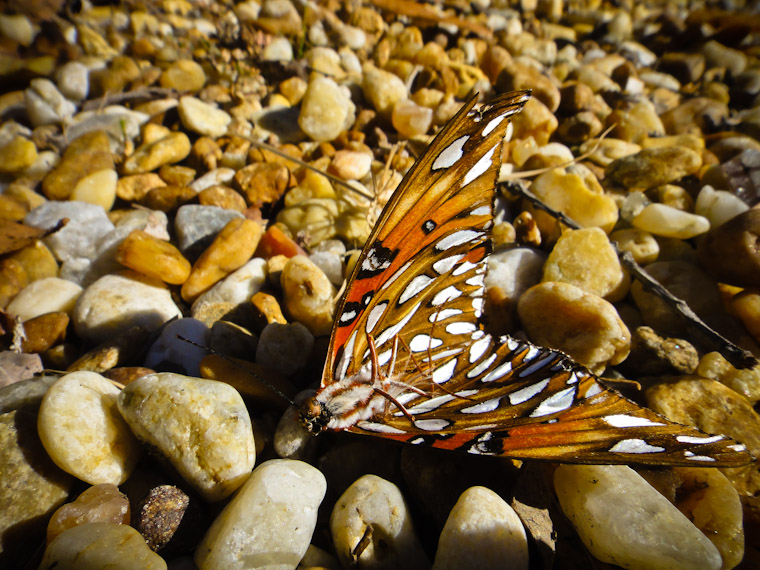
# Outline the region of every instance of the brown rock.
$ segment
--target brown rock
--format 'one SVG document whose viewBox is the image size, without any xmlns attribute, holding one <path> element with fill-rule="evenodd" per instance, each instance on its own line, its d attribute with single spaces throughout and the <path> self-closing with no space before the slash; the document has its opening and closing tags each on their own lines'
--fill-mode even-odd
<svg viewBox="0 0 760 570">
<path fill-rule="evenodd" d="M 68 315 L 64 312 L 54 312 L 41 315 L 28 320 L 24 322 L 24 330 L 27 338 L 22 342 L 22 351 L 29 353 L 40 353 L 45 351 L 64 340 L 66 336 L 66 330 L 70 320 Z"/>
<path fill-rule="evenodd" d="M 245 200 L 241 194 L 235 190 L 225 185 L 218 184 L 202 190 L 198 195 L 200 205 L 208 205 L 221 207 L 226 209 L 233 210 L 243 213 L 247 207 Z"/>
<path fill-rule="evenodd" d="M 673 109 L 667 111 L 661 115 L 662 122 L 668 134 L 680 134 L 689 133 L 700 134 L 704 131 L 708 132 L 728 118 L 729 113 L 728 106 L 724 103 L 703 97 L 697 97 L 688 100 Z"/>
<path fill-rule="evenodd" d="M 692 150 L 685 147 L 676 146 L 670 147 L 644 149 L 638 153 L 615 160 L 605 168 L 605 180 L 629 190 L 638 189 L 646 189 L 672 182 L 688 175 L 697 173 L 702 164 L 700 155 Z"/>
<path fill-rule="evenodd" d="M 705 70 L 705 57 L 700 53 L 689 53 L 671 52 L 663 55 L 658 62 L 658 70 L 674 76 L 677 80 L 683 84 L 695 82 L 702 76 Z"/>
<path fill-rule="evenodd" d="M 259 207 L 264 204 L 276 202 L 282 195 L 288 187 L 290 180 L 290 172 L 285 166 L 266 163 L 256 163 L 245 167 L 237 172 L 234 177 L 236 182 L 246 197 L 248 204 Z"/>
<path fill-rule="evenodd" d="M 130 505 L 127 496 L 120 492 L 117 486 L 112 484 L 99 484 L 90 487 L 78 496 L 76 500 L 58 508 L 49 521 L 47 529 L 47 539 L 48 543 L 64 531 L 75 526 L 91 522 L 108 522 L 116 524 L 130 524 Z"/>
<path fill-rule="evenodd" d="M 5 307 L 28 283 L 28 277 L 21 263 L 14 259 L 2 259 L 0 262 L 0 307 Z"/>
<path fill-rule="evenodd" d="M 185 492 L 175 486 L 167 485 L 162 485 L 151 489 L 135 510 L 135 528 L 142 534 L 151 550 L 165 554 L 185 552 L 190 551 L 200 538 L 204 529 L 204 525 L 199 524 L 203 518 L 202 512 L 199 507 Z"/>
<path fill-rule="evenodd" d="M 123 165 L 123 173 L 128 174 L 136 174 L 149 172 L 167 164 L 173 164 L 186 158 L 191 151 L 190 139 L 183 132 L 172 132 L 165 136 L 145 143 L 136 149 L 134 154 L 127 158 Z M 144 134 L 146 141 L 148 136 Z"/>
<path fill-rule="evenodd" d="M 83 355 L 67 367 L 67 373 L 82 370 L 100 373 L 120 365 L 122 366 L 136 361 L 148 347 L 148 332 L 142 326 L 134 326 L 125 332 L 111 338 Z"/>
<path fill-rule="evenodd" d="M 751 209 L 733 218 L 709 232 L 700 243 L 698 249 L 699 260 L 702 266 L 719 281 L 742 287 L 752 287 L 760 284 L 760 209 Z"/>
<path fill-rule="evenodd" d="M 140 202 L 150 209 L 166 212 L 173 212 L 181 206 L 194 200 L 197 196 L 196 191 L 186 186 L 180 186 L 168 185 L 155 188 L 149 191 Z"/>
<path fill-rule="evenodd" d="M 116 254 L 116 260 L 123 265 L 140 273 L 160 280 L 170 284 L 179 285 L 186 281 L 190 273 L 191 265 L 176 247 L 170 243 L 159 239 L 142 230 L 133 230 L 120 245 Z"/>
<path fill-rule="evenodd" d="M 259 313 L 264 322 L 261 327 L 263 330 L 263 325 L 275 322 L 283 324 L 288 324 L 284 316 L 277 300 L 274 296 L 264 292 L 259 291 L 251 297 L 251 302 Z"/>
<path fill-rule="evenodd" d="M 196 173 L 195 169 L 186 166 L 176 165 L 168 165 L 168 164 L 161 167 L 158 174 L 159 176 L 166 184 L 171 185 L 185 186 L 190 184 L 196 177 Z"/>
<path fill-rule="evenodd" d="M 166 184 L 157 173 L 145 173 L 120 177 L 117 183 L 116 193 L 118 198 L 129 202 L 142 200 L 149 191 L 155 188 L 166 186 Z"/>
<path fill-rule="evenodd" d="M 50 277 L 56 277 L 58 274 L 58 264 L 52 253 L 42 241 L 39 240 L 26 247 L 9 255 L 7 259 L 11 259 L 17 261 L 23 269 L 30 283 L 39 279 Z"/>
<path fill-rule="evenodd" d="M 502 92 L 527 89 L 532 89 L 532 95 L 543 103 L 553 113 L 559 108 L 561 96 L 558 88 L 551 79 L 533 67 L 513 62 L 505 66 L 496 80 L 495 88 L 497 92 Z"/>
<path fill-rule="evenodd" d="M 104 131 L 93 131 L 79 137 L 70 143 L 64 153 L 59 165 L 44 178 L 42 188 L 44 195 L 51 200 L 67 200 L 79 181 L 83 178 L 98 171 L 115 168 L 109 145 L 108 137 Z"/>
<path fill-rule="evenodd" d="M 620 370 L 630 377 L 651 376 L 656 376 L 668 374 L 690 374 L 694 372 L 699 362 L 699 355 L 695 348 L 688 342 L 682 339 L 674 338 L 664 338 L 658 335 L 650 327 L 642 326 L 635 329 L 632 335 L 630 356 L 620 365 Z"/>
</svg>

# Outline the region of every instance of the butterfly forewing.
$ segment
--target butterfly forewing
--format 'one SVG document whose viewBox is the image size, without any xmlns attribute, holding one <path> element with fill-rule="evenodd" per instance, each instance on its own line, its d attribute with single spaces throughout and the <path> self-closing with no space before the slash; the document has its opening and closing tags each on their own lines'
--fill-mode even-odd
<svg viewBox="0 0 760 570">
<path fill-rule="evenodd" d="M 509 116 L 518 112 L 530 96 L 526 91 L 500 96 L 477 111 L 473 97 L 437 136 L 409 172 L 384 209 L 361 254 L 337 313 L 321 388 L 315 399 L 324 416 L 318 425 L 373 434 L 411 443 L 483 454 L 584 463 L 631 463 L 726 466 L 746 464 L 752 458 L 743 446 L 723 436 L 709 436 L 697 430 L 670 422 L 608 389 L 594 376 L 563 353 L 506 337 L 495 338 L 483 332 L 484 275 L 487 269 L 494 191 Z"/>
</svg>

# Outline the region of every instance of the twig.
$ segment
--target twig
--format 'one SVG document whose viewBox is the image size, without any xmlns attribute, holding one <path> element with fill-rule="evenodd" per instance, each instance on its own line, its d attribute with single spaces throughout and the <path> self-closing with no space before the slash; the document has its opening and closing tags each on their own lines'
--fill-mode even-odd
<svg viewBox="0 0 760 570">
<path fill-rule="evenodd" d="M 757 359 L 748 351 L 741 348 L 717 332 L 698 317 L 685 301 L 675 296 L 649 274 L 635 261 L 630 253 L 621 251 L 614 242 L 610 243 L 620 259 L 622 264 L 642 285 L 645 291 L 649 291 L 663 299 L 679 316 L 685 322 L 688 331 L 695 341 L 704 348 L 711 351 L 717 351 L 737 369 L 751 368 L 758 364 Z M 514 184 L 507 187 L 509 192 L 521 196 L 527 200 L 535 207 L 542 210 L 572 229 L 581 229 L 580 225 L 564 214 L 551 208 L 519 184 Z"/>
</svg>

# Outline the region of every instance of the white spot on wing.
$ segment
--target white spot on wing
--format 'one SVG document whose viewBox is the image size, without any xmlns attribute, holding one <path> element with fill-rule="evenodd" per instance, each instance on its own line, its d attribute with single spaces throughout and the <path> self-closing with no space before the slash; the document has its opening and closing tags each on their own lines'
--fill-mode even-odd
<svg viewBox="0 0 760 570">
<path fill-rule="evenodd" d="M 509 373 L 512 369 L 512 361 L 506 361 L 498 366 L 487 375 L 481 379 L 481 382 L 486 383 L 491 382 Z"/>
<path fill-rule="evenodd" d="M 414 315 L 422 303 L 418 302 L 410 311 L 408 314 L 395 324 L 388 327 L 375 339 L 375 344 L 379 347 L 392 338 L 397 335 L 399 331 L 403 328 Z"/>
<path fill-rule="evenodd" d="M 644 439 L 637 439 L 625 439 L 620 441 L 608 450 L 613 453 L 626 453 L 643 454 L 664 452 L 665 448 L 648 444 Z"/>
<path fill-rule="evenodd" d="M 510 403 L 513 405 L 517 405 L 527 401 L 545 389 L 549 382 L 549 379 L 545 379 L 541 381 L 516 391 L 509 394 Z"/>
<path fill-rule="evenodd" d="M 433 298 L 431 302 L 432 306 L 439 306 L 458 297 L 462 295 L 461 291 L 459 291 L 455 286 L 451 285 L 439 291 Z"/>
<path fill-rule="evenodd" d="M 659 426 L 663 426 L 667 424 L 655 422 L 646 418 L 642 418 L 623 414 L 616 414 L 612 415 L 609 415 L 602 418 L 604 422 L 613 427 L 622 428 L 640 427 Z"/>
<path fill-rule="evenodd" d="M 356 317 L 357 313 L 355 310 L 351 310 L 353 311 L 348 311 L 343 313 L 340 318 L 340 322 L 346 323 L 350 322 Z"/>
<path fill-rule="evenodd" d="M 426 334 L 418 334 L 410 341 L 409 346 L 412 352 L 422 352 L 426 351 L 430 348 L 436 348 L 442 345 L 443 341 L 440 339 L 432 337 Z"/>
<path fill-rule="evenodd" d="M 481 374 L 491 366 L 494 361 L 497 357 L 497 353 L 492 353 L 489 357 L 482 361 L 472 369 L 467 372 L 466 376 L 471 379 L 476 377 Z"/>
<path fill-rule="evenodd" d="M 477 267 L 477 264 L 467 261 L 465 261 L 451 273 L 455 276 L 461 275 L 467 272 L 472 269 Z"/>
<path fill-rule="evenodd" d="M 540 403 L 538 407 L 529 415 L 532 417 L 540 417 L 559 412 L 568 408 L 572 405 L 574 399 L 576 388 L 572 387 L 560 391 L 554 394 Z"/>
<path fill-rule="evenodd" d="M 473 363 L 480 359 L 490 346 L 491 340 L 491 336 L 484 336 L 484 337 L 476 341 L 470 346 L 469 353 L 469 362 Z"/>
<path fill-rule="evenodd" d="M 497 128 L 500 123 L 505 119 L 507 115 L 505 114 L 497 117 L 491 120 L 485 127 L 482 132 L 482 137 L 487 137 L 493 130 Z"/>
<path fill-rule="evenodd" d="M 595 381 L 592 385 L 590 385 L 583 396 L 585 398 L 590 398 L 602 392 L 602 387 Z"/>
<path fill-rule="evenodd" d="M 734 445 L 729 445 L 728 448 L 734 451 L 739 452 L 743 452 L 747 450 L 747 449 L 746 445 L 742 444 L 732 444 Z"/>
<path fill-rule="evenodd" d="M 713 462 L 717 460 L 712 457 L 700 455 L 696 455 L 692 452 L 688 451 L 684 451 L 684 456 L 688 459 L 694 461 L 709 462 Z"/>
<path fill-rule="evenodd" d="M 486 215 L 486 216 L 491 214 L 491 207 L 489 206 L 481 206 L 477 208 L 476 208 L 469 213 L 472 215 L 478 216 L 482 215 Z"/>
<path fill-rule="evenodd" d="M 429 318 L 429 322 L 434 323 L 439 322 L 451 317 L 460 315 L 464 312 L 460 309 L 450 308 L 448 309 L 443 309 L 431 314 Z"/>
<path fill-rule="evenodd" d="M 361 421 L 357 423 L 357 427 L 371 432 L 378 433 L 397 434 L 401 434 L 405 433 L 404 431 L 387 425 L 374 422 L 365 421 Z"/>
<path fill-rule="evenodd" d="M 374 306 L 368 315 L 365 329 L 368 335 L 374 330 L 377 323 L 384 313 L 388 303 L 384 302 Z"/>
<path fill-rule="evenodd" d="M 706 436 L 702 437 L 690 436 L 676 436 L 676 439 L 678 442 L 692 444 L 708 444 L 717 442 L 725 439 L 723 436 L 718 435 L 714 436 Z"/>
<path fill-rule="evenodd" d="M 477 330 L 477 326 L 475 324 L 466 322 L 453 322 L 445 326 L 446 332 L 453 335 L 457 335 L 470 334 Z"/>
<path fill-rule="evenodd" d="M 486 172 L 493 163 L 493 155 L 498 145 L 498 143 L 488 151 L 466 174 L 463 179 L 462 186 L 465 186 Z"/>
<path fill-rule="evenodd" d="M 357 334 L 357 330 L 354 330 L 345 345 L 337 371 L 336 381 L 340 381 L 344 378 L 352 358 L 354 346 Z"/>
<path fill-rule="evenodd" d="M 412 414 L 420 414 L 430 412 L 455 399 L 455 396 L 447 394 L 433 398 L 407 409 L 407 411 Z"/>
<path fill-rule="evenodd" d="M 404 274 L 411 264 L 412 262 L 411 260 L 406 263 L 400 268 L 384 283 L 383 283 L 379 289 L 380 292 L 385 289 L 391 285 L 398 277 Z"/>
<path fill-rule="evenodd" d="M 436 243 L 435 249 L 439 251 L 444 251 L 462 244 L 473 241 L 478 238 L 482 238 L 483 236 L 482 232 L 471 230 L 459 230 L 445 236 Z"/>
<path fill-rule="evenodd" d="M 424 274 L 422 275 L 418 275 L 413 278 L 406 287 L 400 296 L 398 301 L 401 305 L 415 296 L 427 287 L 433 280 L 433 279 Z"/>
<path fill-rule="evenodd" d="M 500 398 L 495 398 L 460 410 L 462 413 L 479 414 L 493 411 L 498 408 L 500 402 Z"/>
<path fill-rule="evenodd" d="M 438 431 L 442 430 L 446 428 L 450 425 L 449 421 L 441 419 L 423 419 L 421 420 L 415 420 L 414 425 L 419 429 L 427 431 Z"/>
<path fill-rule="evenodd" d="M 455 164 L 463 155 L 463 147 L 470 137 L 469 135 L 465 135 L 455 140 L 438 155 L 432 165 L 432 170 L 437 170 L 449 168 Z"/>
<path fill-rule="evenodd" d="M 464 256 L 461 255 L 454 255 L 439 260 L 433 263 L 432 267 L 434 271 L 440 275 L 446 273 L 451 270 L 454 265 Z"/>
<path fill-rule="evenodd" d="M 440 384 L 444 383 L 448 381 L 452 378 L 457 363 L 457 359 L 452 359 L 443 365 L 437 368 L 433 371 L 432 376 L 432 381 L 436 384 Z"/>
</svg>

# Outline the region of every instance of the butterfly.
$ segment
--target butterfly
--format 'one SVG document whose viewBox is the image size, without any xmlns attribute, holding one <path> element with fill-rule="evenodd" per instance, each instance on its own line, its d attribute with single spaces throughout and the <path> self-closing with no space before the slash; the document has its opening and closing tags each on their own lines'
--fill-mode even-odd
<svg viewBox="0 0 760 570">
<path fill-rule="evenodd" d="M 483 330 L 484 280 L 490 248 L 495 187 L 510 116 L 519 113 L 531 94 L 525 91 L 500 95 L 478 109 L 473 96 L 447 124 L 411 168 L 383 210 L 362 251 L 337 310 L 320 389 L 301 406 L 301 421 L 313 434 L 327 429 L 369 434 L 403 442 L 477 454 L 577 463 L 730 466 L 747 464 L 752 458 L 745 446 L 721 435 L 710 435 L 670 421 L 620 395 L 564 353 L 507 336 L 494 337 Z"/>
</svg>

